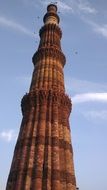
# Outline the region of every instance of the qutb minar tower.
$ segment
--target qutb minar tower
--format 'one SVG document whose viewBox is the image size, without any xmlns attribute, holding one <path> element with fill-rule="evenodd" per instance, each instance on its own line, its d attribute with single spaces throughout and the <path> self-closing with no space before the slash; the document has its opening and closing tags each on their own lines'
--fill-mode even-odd
<svg viewBox="0 0 107 190">
<path fill-rule="evenodd" d="M 53 4 L 49 4 L 47 8 L 47 12 L 43 18 L 44 26 L 40 30 L 40 43 L 38 49 L 33 57 L 34 70 L 31 84 L 30 88 L 29 93 L 24 96 L 21 103 L 23 117 L 19 134 L 17 142 L 15 147 L 13 159 L 8 179 L 7 184 L 6 190 L 76 190 L 76 184 L 74 168 L 73 157 L 73 153 L 71 141 L 70 132 L 69 118 L 72 106 L 71 100 L 69 98 L 65 93 L 64 81 L 63 68 L 66 62 L 65 57 L 62 51 L 60 42 L 62 35 L 61 29 L 59 27 L 59 17 L 57 14 L 57 6 Z"/>
</svg>

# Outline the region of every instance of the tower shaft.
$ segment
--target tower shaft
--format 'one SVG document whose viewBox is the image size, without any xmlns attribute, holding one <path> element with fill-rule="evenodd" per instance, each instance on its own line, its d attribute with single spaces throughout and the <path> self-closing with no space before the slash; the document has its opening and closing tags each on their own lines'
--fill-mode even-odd
<svg viewBox="0 0 107 190">
<path fill-rule="evenodd" d="M 40 43 L 38 49 L 33 57 L 34 70 L 33 74 L 30 88 L 29 93 L 24 96 L 21 103 L 23 117 L 19 134 L 15 148 L 14 153 L 13 159 L 8 179 L 6 190 L 76 190 L 76 183 L 74 170 L 73 157 L 73 153 L 70 134 L 69 117 L 71 110 L 72 105 L 70 99 L 65 93 L 63 70 L 65 63 L 65 57 L 61 50 L 61 46 L 60 42 L 62 35 L 61 29 L 59 27 L 59 18 L 57 14 L 57 6 L 52 4 L 47 7 L 47 12 L 44 17 L 44 26 L 40 30 Z"/>
</svg>

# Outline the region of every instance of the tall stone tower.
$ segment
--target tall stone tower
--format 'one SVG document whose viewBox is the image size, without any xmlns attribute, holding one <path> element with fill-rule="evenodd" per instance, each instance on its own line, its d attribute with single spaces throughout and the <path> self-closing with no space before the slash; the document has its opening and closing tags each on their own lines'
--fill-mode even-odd
<svg viewBox="0 0 107 190">
<path fill-rule="evenodd" d="M 72 106 L 71 101 L 65 93 L 64 81 L 63 68 L 65 64 L 65 57 L 62 51 L 60 42 L 62 35 L 61 29 L 59 27 L 59 22 L 60 20 L 57 14 L 57 6 L 53 4 L 49 4 L 47 8 L 47 12 L 43 18 L 44 26 L 40 30 L 40 43 L 38 49 L 33 57 L 34 70 L 31 84 L 30 88 L 29 93 L 24 96 L 21 103 L 23 117 L 19 134 L 17 142 L 15 147 L 13 159 L 7 184 L 6 190 L 76 190 L 76 183 L 74 170 L 73 157 L 73 153 L 70 135 L 69 117 L 71 110 Z"/>
</svg>

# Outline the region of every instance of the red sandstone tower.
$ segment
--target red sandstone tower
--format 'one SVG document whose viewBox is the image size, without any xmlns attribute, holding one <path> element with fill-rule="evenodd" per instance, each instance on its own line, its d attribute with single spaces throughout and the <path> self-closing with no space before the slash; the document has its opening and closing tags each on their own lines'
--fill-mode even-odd
<svg viewBox="0 0 107 190">
<path fill-rule="evenodd" d="M 74 170 L 73 157 L 73 153 L 70 135 L 69 117 L 71 110 L 72 106 L 71 102 L 69 98 L 65 93 L 64 83 L 63 68 L 65 64 L 65 57 L 62 51 L 60 42 L 62 35 L 61 29 L 59 27 L 59 17 L 57 14 L 57 6 L 51 3 L 47 8 L 47 12 L 44 17 L 44 26 L 40 30 L 40 43 L 38 49 L 33 57 L 34 70 L 31 84 L 30 88 L 29 93 L 24 96 L 21 104 L 23 117 L 21 126 L 19 134 L 14 153 L 13 159 L 7 184 L 6 190 L 76 190 L 76 183 Z"/>
</svg>

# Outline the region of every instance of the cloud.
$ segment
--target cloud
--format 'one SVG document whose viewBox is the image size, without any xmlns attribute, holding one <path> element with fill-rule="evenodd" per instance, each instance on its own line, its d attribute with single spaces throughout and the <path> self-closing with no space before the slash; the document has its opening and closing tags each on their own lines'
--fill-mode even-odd
<svg viewBox="0 0 107 190">
<path fill-rule="evenodd" d="M 10 28 L 19 32 L 27 35 L 31 37 L 33 37 L 33 35 L 32 31 L 29 30 L 23 26 L 17 23 L 16 22 L 9 19 L 5 17 L 1 16 L 0 17 L 0 26 L 6 26 L 4 27 Z"/>
<path fill-rule="evenodd" d="M 95 24 L 94 26 L 94 30 L 95 32 L 100 34 L 104 37 L 107 38 L 107 24 L 101 25 L 103 26 Z"/>
<path fill-rule="evenodd" d="M 69 77 L 65 75 L 65 85 L 68 92 L 68 93 L 72 94 L 70 93 L 79 93 L 77 94 L 82 93 L 83 93 L 96 92 L 94 93 L 99 92 L 106 92 L 107 90 L 107 84 L 103 84 L 92 82 L 86 80 L 82 80 L 74 78 Z"/>
<path fill-rule="evenodd" d="M 95 110 L 91 110 L 91 111 L 82 112 L 82 115 L 86 117 L 88 119 L 94 119 L 96 120 L 94 121 L 98 121 L 99 123 L 100 120 L 101 119 L 102 120 L 107 120 L 107 110 L 98 110 L 100 111 Z M 99 119 L 97 120 L 95 119 Z"/>
<path fill-rule="evenodd" d="M 92 29 L 95 33 L 99 34 L 107 39 L 107 24 L 99 24 L 93 21 L 86 17 L 82 16 L 81 19 L 92 27 Z"/>
<path fill-rule="evenodd" d="M 93 101 L 95 102 L 96 100 L 96 102 L 107 103 L 107 93 L 87 93 L 83 94 L 78 94 L 73 97 L 72 100 L 73 103 L 83 103 Z"/>
<path fill-rule="evenodd" d="M 9 131 L 4 131 L 0 132 L 0 139 L 9 143 L 12 141 L 16 140 L 17 136 L 17 135 L 14 130 L 7 130 Z"/>
<path fill-rule="evenodd" d="M 73 13 L 73 10 L 71 6 L 64 2 L 60 1 L 58 1 L 57 5 L 58 3 L 58 8 L 61 10 L 68 11 L 72 11 Z"/>
<path fill-rule="evenodd" d="M 94 7 L 92 7 L 88 1 L 79 0 L 79 4 L 78 2 L 77 5 L 80 11 L 84 13 L 94 14 L 98 12 L 97 11 Z"/>
<path fill-rule="evenodd" d="M 92 15 L 92 14 L 94 15 L 99 12 L 93 7 L 92 6 L 89 2 L 90 1 L 82 0 L 72 0 L 71 3 L 72 1 L 72 5 L 71 7 L 73 8 L 73 12 L 78 13 L 80 13 L 80 18 L 92 27 L 93 31 L 97 33 L 98 34 L 102 35 L 103 37 L 107 38 L 107 24 L 99 24 L 95 22 L 94 23 L 94 18 L 93 16 L 93 20 L 89 18 L 89 14 L 88 16 L 84 15 L 84 13 L 88 14 L 88 13 Z"/>
</svg>

